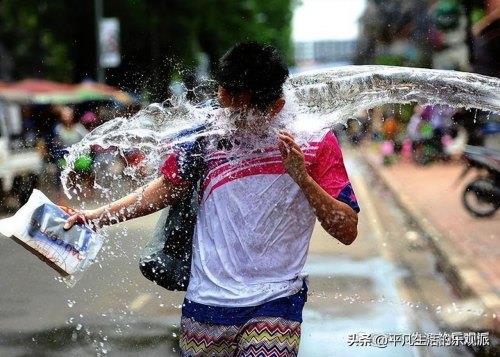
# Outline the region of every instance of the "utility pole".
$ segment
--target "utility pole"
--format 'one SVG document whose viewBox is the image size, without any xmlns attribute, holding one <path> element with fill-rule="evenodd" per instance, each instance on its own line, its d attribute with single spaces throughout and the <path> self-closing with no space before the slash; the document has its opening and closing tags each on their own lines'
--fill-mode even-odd
<svg viewBox="0 0 500 357">
<path fill-rule="evenodd" d="M 96 49 L 96 72 L 97 82 L 101 83 L 105 83 L 105 69 L 101 66 L 100 59 L 101 54 L 100 47 L 100 26 L 101 20 L 103 16 L 103 0 L 94 0 L 95 19 Z"/>
<path fill-rule="evenodd" d="M 473 1 L 471 0 L 465 0 L 463 2 L 466 18 L 466 43 L 468 50 L 468 55 L 469 65 L 472 66 L 474 61 L 474 43 L 473 45 L 474 40 L 472 30 L 472 19 Z"/>
</svg>

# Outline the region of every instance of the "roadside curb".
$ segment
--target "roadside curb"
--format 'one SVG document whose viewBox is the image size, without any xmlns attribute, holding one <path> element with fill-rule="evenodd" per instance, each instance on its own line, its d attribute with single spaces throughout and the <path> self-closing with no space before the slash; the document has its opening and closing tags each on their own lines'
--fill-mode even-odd
<svg viewBox="0 0 500 357">
<path fill-rule="evenodd" d="M 480 275 L 475 267 L 471 258 L 464 256 L 463 252 L 460 252 L 449 239 L 438 230 L 412 202 L 399 186 L 400 184 L 390 180 L 388 175 L 380 169 L 381 167 L 376 158 L 373 154 L 365 150 L 363 155 L 364 160 L 371 169 L 375 175 L 390 191 L 399 205 L 408 213 L 423 232 L 428 236 L 431 247 L 436 257 L 438 266 L 449 282 L 457 291 L 462 298 L 475 297 L 484 305 L 486 311 L 494 317 L 482 318 L 484 328 L 492 331 L 496 334 L 500 334 L 500 321 L 499 316 L 495 315 L 500 309 L 500 299 L 495 292 L 490 289 L 490 285 L 486 279 Z"/>
</svg>

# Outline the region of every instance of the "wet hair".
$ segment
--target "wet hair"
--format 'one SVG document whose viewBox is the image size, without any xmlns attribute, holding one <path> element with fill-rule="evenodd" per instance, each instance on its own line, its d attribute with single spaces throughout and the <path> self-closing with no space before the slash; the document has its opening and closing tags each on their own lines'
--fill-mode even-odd
<svg viewBox="0 0 500 357">
<path fill-rule="evenodd" d="M 289 73 L 288 69 L 281 55 L 277 49 L 272 46 L 261 44 L 254 42 L 237 43 L 225 53 L 220 59 L 215 74 L 216 82 L 233 95 L 244 92 L 249 92 L 251 95 L 251 105 L 258 110 L 265 111 L 278 99 L 283 95 L 283 85 L 288 77 Z"/>
</svg>

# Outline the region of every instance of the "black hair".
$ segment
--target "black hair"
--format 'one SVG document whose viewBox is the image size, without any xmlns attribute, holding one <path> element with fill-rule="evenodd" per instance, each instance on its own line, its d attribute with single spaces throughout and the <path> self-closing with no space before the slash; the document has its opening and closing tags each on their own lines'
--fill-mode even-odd
<svg viewBox="0 0 500 357">
<path fill-rule="evenodd" d="M 228 90 L 230 94 L 236 94 L 247 91 L 251 94 L 251 105 L 257 109 L 263 111 L 269 108 L 275 101 L 281 97 L 283 90 L 283 85 L 288 77 L 289 73 L 288 69 L 281 55 L 277 49 L 270 45 L 266 45 L 253 42 L 237 43 L 225 53 L 219 60 L 218 67 L 215 72 L 215 77 L 219 85 Z"/>
</svg>

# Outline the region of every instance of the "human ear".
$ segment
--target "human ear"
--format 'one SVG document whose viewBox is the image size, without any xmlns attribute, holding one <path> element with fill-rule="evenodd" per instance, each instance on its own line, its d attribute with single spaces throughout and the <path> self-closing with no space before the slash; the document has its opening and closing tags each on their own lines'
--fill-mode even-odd
<svg viewBox="0 0 500 357">
<path fill-rule="evenodd" d="M 224 88 L 221 86 L 220 85 L 218 89 L 218 93 L 219 103 L 220 103 L 222 107 L 230 107 L 233 101 L 233 99 L 229 92 Z"/>
<path fill-rule="evenodd" d="M 286 102 L 284 98 L 279 98 L 273 105 L 270 110 L 269 113 L 270 116 L 274 116 L 278 114 L 283 108 Z"/>
</svg>

